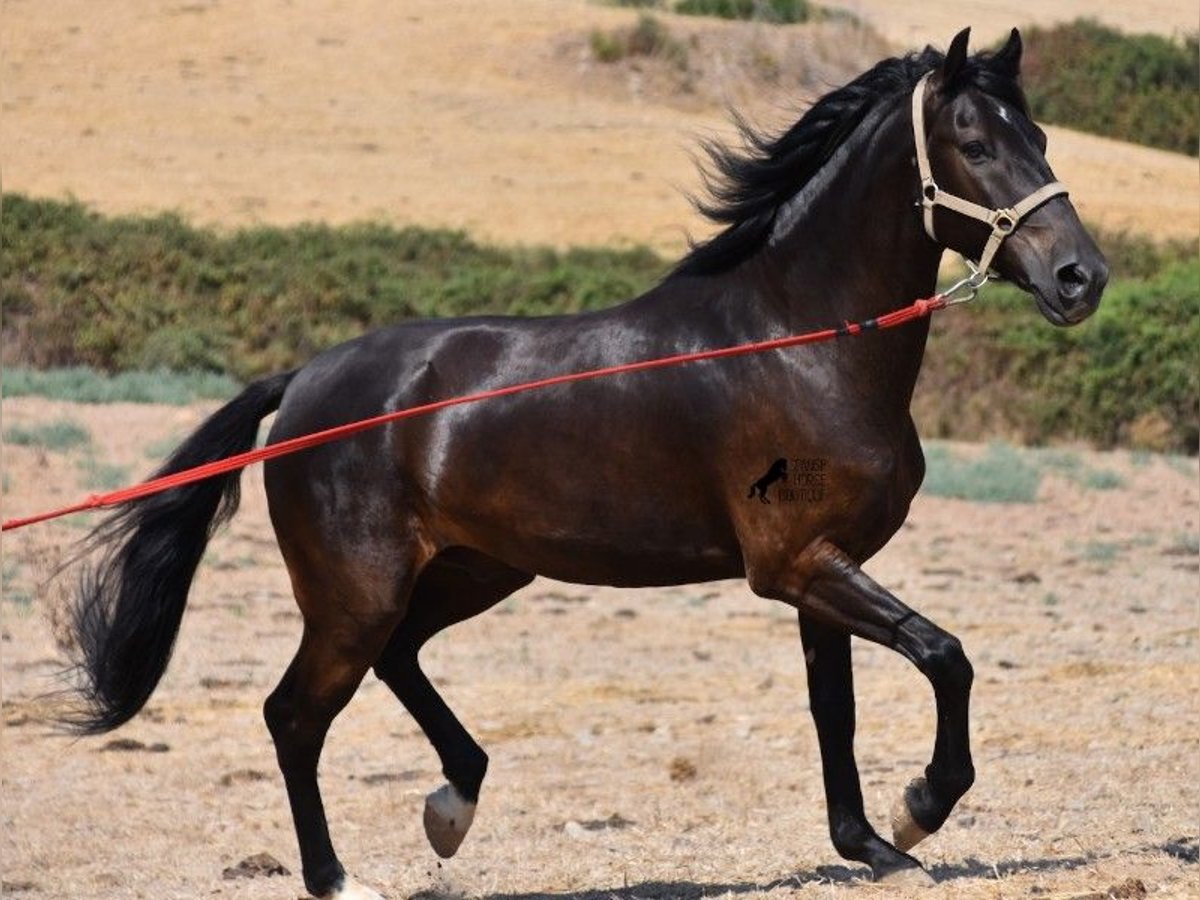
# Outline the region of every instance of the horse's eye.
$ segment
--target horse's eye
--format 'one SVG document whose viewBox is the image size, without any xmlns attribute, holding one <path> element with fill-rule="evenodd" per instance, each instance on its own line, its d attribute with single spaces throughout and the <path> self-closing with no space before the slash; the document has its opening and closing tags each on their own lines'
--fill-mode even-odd
<svg viewBox="0 0 1200 900">
<path fill-rule="evenodd" d="M 971 162 L 980 162 L 989 156 L 988 152 L 985 146 L 979 141 L 971 141 L 961 148 L 964 156 Z"/>
</svg>

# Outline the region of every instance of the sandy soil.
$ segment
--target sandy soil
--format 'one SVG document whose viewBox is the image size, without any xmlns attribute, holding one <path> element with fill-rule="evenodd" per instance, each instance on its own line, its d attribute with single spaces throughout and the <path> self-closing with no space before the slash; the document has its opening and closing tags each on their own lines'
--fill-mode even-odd
<svg viewBox="0 0 1200 900">
<path fill-rule="evenodd" d="M 724 98 L 761 120 L 784 122 L 805 90 L 846 76 L 882 51 L 824 30 L 795 29 L 785 48 L 751 31 L 686 22 L 704 51 L 691 87 L 656 68 L 602 70 L 582 54 L 590 29 L 629 22 L 631 13 L 571 0 L 256 2 L 7 0 L 0 30 L 0 131 L 6 189 L 78 197 L 109 212 L 173 209 L 219 225 L 369 218 L 466 228 L 493 241 L 566 243 L 647 242 L 671 252 L 701 227 L 680 195 L 697 186 L 688 154 L 698 134 L 723 133 Z M 537 582 L 490 614 L 456 629 L 427 649 L 426 667 L 493 758 L 476 827 L 456 859 L 439 867 L 420 830 L 422 795 L 441 781 L 431 749 L 385 688 L 369 680 L 332 731 L 322 773 L 336 840 L 351 871 L 393 898 L 492 898 L 890 897 L 837 858 L 826 837 L 822 788 L 793 616 L 733 583 L 631 593 Z M 962 637 L 976 664 L 974 735 L 979 781 L 946 828 L 918 851 L 941 882 L 928 898 L 1096 897 L 1134 877 L 1152 897 L 1200 897 L 1198 749 L 1197 474 L 1194 462 L 1080 454 L 1125 476 L 1125 488 L 1101 492 L 1049 474 L 1036 505 L 998 506 L 919 497 L 909 524 L 870 568 L 883 582 Z M 222 870 L 259 851 L 299 869 L 289 815 L 259 707 L 293 653 L 301 626 L 266 518 L 259 473 L 248 473 L 243 513 L 211 548 L 192 598 L 174 664 L 146 712 L 119 735 L 145 749 L 106 750 L 107 739 L 72 742 L 46 733 L 39 695 L 55 685 L 54 612 L 72 578 L 46 579 L 82 531 L 83 520 L 64 520 L 5 535 L 0 633 L 3 774 L 0 784 L 0 893 L 25 898 L 277 898 L 302 894 L 299 877 L 224 880 Z M 102 407 L 19 399 L 4 403 L 4 428 L 66 417 L 89 426 L 94 448 L 69 454 L 5 447 L 5 516 L 57 505 L 97 490 L 88 480 L 112 464 L 140 476 L 203 415 L 202 408 Z M 1087 218 L 1168 235 L 1196 235 L 1196 161 L 1051 128 L 1053 162 Z M 926 762 L 933 732 L 930 694 L 922 679 L 894 655 L 862 643 L 856 649 L 861 771 L 870 812 L 881 826 L 894 795 Z M 885 35 L 905 45 L 942 42 L 968 21 L 988 40 L 1012 22 L 1075 16 L 1080 0 L 1048 0 L 1015 14 L 1011 4 L 855 2 Z M 1110 22 L 1169 34 L 1196 24 L 1194 6 L 1153 0 L 1100 10 Z M 742 60 L 760 51 L 805 65 L 762 91 L 745 81 Z"/>
<path fill-rule="evenodd" d="M 336 840 L 351 871 L 392 898 L 500 898 L 904 897 L 864 882 L 865 869 L 842 864 L 827 840 L 821 780 L 793 614 L 731 583 L 635 592 L 536 582 L 501 607 L 436 639 L 424 656 L 431 676 L 491 754 L 492 764 L 476 826 L 457 858 L 439 866 L 420 832 L 422 796 L 441 781 L 434 753 L 385 688 L 370 679 L 333 729 L 324 758 L 323 782 Z M 869 568 L 884 584 L 961 636 L 976 666 L 973 733 L 979 781 L 943 831 L 918 850 L 940 883 L 922 898 L 1096 897 L 1134 877 L 1152 897 L 1200 897 L 1196 847 L 1200 787 L 1194 772 L 1200 731 L 1196 540 L 1200 502 L 1195 461 L 1080 452 L 1083 464 L 1120 473 L 1124 488 L 1097 491 L 1050 473 L 1033 505 L 987 505 L 921 496 L 902 532 Z M 260 471 L 249 471 L 243 511 L 211 547 L 192 597 L 173 665 L 147 710 L 117 736 L 166 750 L 106 751 L 107 738 L 71 741 L 46 733 L 39 701 L 62 657 L 52 641 L 52 611 L 71 577 L 45 583 L 47 571 L 83 532 L 77 520 L 62 520 L 7 534 L 2 635 L 4 748 L 0 848 L 6 896 L 41 898 L 291 898 L 303 893 L 298 876 L 225 881 L 222 870 L 265 851 L 296 873 L 298 864 L 287 806 L 259 706 L 295 650 L 300 624 L 265 514 Z M 92 451 L 54 452 L 8 446 L 6 514 L 42 509 L 87 494 L 88 457 L 143 475 L 167 446 L 199 422 L 201 408 L 103 407 L 17 399 L 4 404 L 5 428 L 68 418 L 92 430 Z M 923 679 L 896 655 L 860 642 L 855 651 L 860 717 L 858 753 L 869 811 L 881 827 L 893 797 L 926 763 L 932 737 L 932 697 Z"/>
<path fill-rule="evenodd" d="M 1145 0 L 1135 3 L 1099 3 L 1094 0 L 1050 0 L 1033 4 L 1003 0 L 973 0 L 969 2 L 946 2 L 932 0 L 845 0 L 836 4 L 853 11 L 900 46 L 919 45 L 930 40 L 929 34 L 951 33 L 969 24 L 975 39 L 985 42 L 999 41 L 1014 26 L 1021 27 L 1028 23 L 1046 26 L 1083 17 L 1096 19 L 1110 26 L 1132 33 L 1154 33 L 1177 37 L 1200 30 L 1200 10 L 1193 4 L 1176 0 Z"/>
<path fill-rule="evenodd" d="M 700 134 L 729 135 L 724 108 L 728 101 L 762 123 L 789 125 L 802 101 L 824 86 L 841 82 L 884 53 L 872 40 L 865 48 L 834 26 L 801 26 L 771 38 L 759 27 L 671 17 L 672 32 L 697 40 L 688 87 L 663 92 L 661 67 L 642 63 L 609 69 L 591 60 L 586 43 L 591 30 L 630 23 L 634 13 L 576 0 L 496 0 L 474 3 L 439 0 L 340 0 L 315 5 L 272 0 L 243 4 L 213 0 L 106 3 L 100 15 L 91 0 L 7 0 L 0 36 L 4 187 L 37 195 L 73 195 L 110 213 L 175 208 L 200 221 L 226 225 L 368 218 L 461 228 L 493 241 L 563 244 L 647 243 L 671 253 L 705 228 L 682 195 L 699 187 L 690 155 Z M 1199 226 L 1195 160 L 1051 128 L 1051 161 L 1086 219 L 1164 236 L 1194 236 Z M 947 43 L 959 26 L 974 22 L 989 41 L 1012 23 L 1059 21 L 1096 5 L 1077 0 L 1050 0 L 1034 5 L 859 1 L 857 7 L 902 48 Z M 1104 4 L 1101 14 L 1119 24 L 1169 33 L 1197 23 L 1194 4 L 1153 0 L 1135 4 Z M 737 55 L 781 71 L 776 81 L 747 80 Z"/>
</svg>

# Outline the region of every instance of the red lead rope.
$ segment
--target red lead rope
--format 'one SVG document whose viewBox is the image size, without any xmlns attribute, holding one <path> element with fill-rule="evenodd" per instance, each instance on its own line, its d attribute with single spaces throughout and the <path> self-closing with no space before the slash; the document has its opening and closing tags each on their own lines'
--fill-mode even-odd
<svg viewBox="0 0 1200 900">
<path fill-rule="evenodd" d="M 940 294 L 931 298 L 915 300 L 911 305 L 873 319 L 798 335 L 716 349 L 693 352 L 576 372 L 455 397 L 403 409 L 294 438 L 157 478 L 108 493 L 91 496 L 73 505 L 23 518 L 5 520 L 0 529 L 5 531 L 87 510 L 114 506 L 198 481 L 244 468 L 250 465 L 327 443 L 392 422 L 424 415 L 447 408 L 574 382 L 701 361 L 758 353 L 801 345 L 822 342 L 871 330 L 892 328 L 926 316 L 951 304 L 946 295 Z"/>
</svg>

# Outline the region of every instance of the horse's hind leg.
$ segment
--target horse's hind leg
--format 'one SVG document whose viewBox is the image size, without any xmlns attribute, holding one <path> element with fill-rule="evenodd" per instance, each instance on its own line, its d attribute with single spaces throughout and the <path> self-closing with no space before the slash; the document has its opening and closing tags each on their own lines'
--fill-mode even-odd
<svg viewBox="0 0 1200 900">
<path fill-rule="evenodd" d="M 305 886 L 314 896 L 339 900 L 378 900 L 379 895 L 347 878 L 333 848 L 317 780 L 319 758 L 329 726 L 350 699 L 402 615 L 408 588 L 400 577 L 386 583 L 370 577 L 370 585 L 357 585 L 347 575 L 336 581 L 329 572 L 311 576 L 289 558 L 295 593 L 306 623 L 300 647 L 282 679 L 264 705 L 264 715 L 275 744 L 278 762 L 285 782 L 299 844 Z"/>
<path fill-rule="evenodd" d="M 444 859 L 455 854 L 471 825 L 489 757 L 456 718 L 419 666 L 418 653 L 425 642 L 437 632 L 486 610 L 532 580 L 532 576 L 477 554 L 452 549 L 428 563 L 415 587 L 407 615 L 395 631 L 373 669 L 389 687 L 422 728 L 440 758 L 447 783 L 427 797 L 423 823 L 432 848 Z"/>
</svg>

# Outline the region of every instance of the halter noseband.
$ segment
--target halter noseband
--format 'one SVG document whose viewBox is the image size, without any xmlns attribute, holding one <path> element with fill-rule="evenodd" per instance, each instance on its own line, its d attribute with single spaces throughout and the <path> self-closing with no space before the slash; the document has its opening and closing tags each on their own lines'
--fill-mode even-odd
<svg viewBox="0 0 1200 900">
<path fill-rule="evenodd" d="M 937 241 L 933 225 L 933 209 L 939 205 L 958 213 L 983 222 L 991 227 L 992 231 L 984 247 L 978 263 L 978 271 L 985 280 L 988 276 L 990 264 L 1005 238 L 1012 234 L 1024 218 L 1051 198 L 1068 195 L 1068 189 L 1058 181 L 1048 183 L 1011 207 L 1003 209 L 992 209 L 951 194 L 939 188 L 932 176 L 928 155 L 924 123 L 924 95 L 927 84 L 933 72 L 924 75 L 917 84 L 912 95 L 912 117 L 918 169 L 921 182 L 921 201 L 925 230 L 930 238 Z"/>
</svg>

